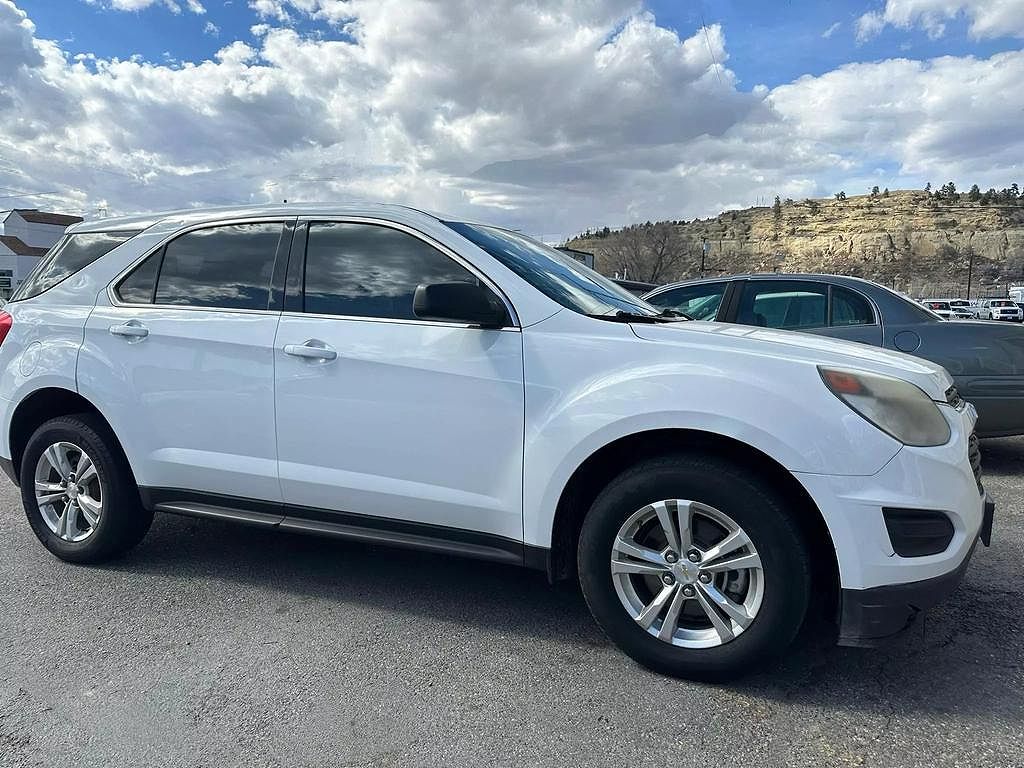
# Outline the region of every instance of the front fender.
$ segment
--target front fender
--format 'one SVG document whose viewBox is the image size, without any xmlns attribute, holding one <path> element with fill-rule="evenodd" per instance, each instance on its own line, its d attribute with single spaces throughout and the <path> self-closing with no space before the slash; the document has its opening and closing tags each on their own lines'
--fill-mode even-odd
<svg viewBox="0 0 1024 768">
<path fill-rule="evenodd" d="M 653 430 L 676 429 L 713 433 L 752 446 L 794 473 L 863 476 L 875 475 L 901 448 L 901 444 L 865 421 L 825 389 L 814 364 L 707 345 L 687 348 L 635 338 L 626 325 L 599 322 L 600 337 L 563 332 L 551 322 L 524 331 L 526 378 L 526 417 L 524 474 L 524 538 L 528 544 L 549 547 L 555 509 L 563 491 L 576 469 L 598 450 L 622 438 Z"/>
</svg>

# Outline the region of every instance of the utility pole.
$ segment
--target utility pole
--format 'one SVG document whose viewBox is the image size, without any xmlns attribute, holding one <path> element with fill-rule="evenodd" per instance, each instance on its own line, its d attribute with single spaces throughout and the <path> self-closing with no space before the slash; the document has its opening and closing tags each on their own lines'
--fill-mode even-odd
<svg viewBox="0 0 1024 768">
<path fill-rule="evenodd" d="M 705 263 L 708 246 L 706 237 L 702 237 L 701 255 L 700 276 L 702 279 L 705 275 Z"/>
<path fill-rule="evenodd" d="M 968 246 L 969 250 L 968 254 L 969 258 L 967 290 L 966 300 L 970 301 L 972 281 L 973 271 L 974 252 L 972 247 Z"/>
</svg>

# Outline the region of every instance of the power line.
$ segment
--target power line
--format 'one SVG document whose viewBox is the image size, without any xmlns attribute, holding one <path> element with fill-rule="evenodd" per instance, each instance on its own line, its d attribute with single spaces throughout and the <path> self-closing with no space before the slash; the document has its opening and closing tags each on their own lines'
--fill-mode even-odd
<svg viewBox="0 0 1024 768">
<path fill-rule="evenodd" d="M 723 84 L 720 72 L 720 67 L 718 63 L 712 47 L 708 30 L 705 21 L 703 11 L 703 5 L 701 5 L 700 17 L 701 23 L 709 53 L 712 59 L 716 76 L 721 87 Z"/>
<path fill-rule="evenodd" d="M 40 192 L 22 193 L 10 195 L 0 196 L 0 199 L 9 199 L 27 197 L 49 196 L 59 194 L 61 193 L 58 191 L 51 191 L 47 192 Z"/>
</svg>

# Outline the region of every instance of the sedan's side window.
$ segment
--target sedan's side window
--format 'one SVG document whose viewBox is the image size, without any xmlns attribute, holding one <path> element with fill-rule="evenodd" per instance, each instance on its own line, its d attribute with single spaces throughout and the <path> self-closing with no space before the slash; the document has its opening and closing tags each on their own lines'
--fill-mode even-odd
<svg viewBox="0 0 1024 768">
<path fill-rule="evenodd" d="M 727 286 L 726 281 L 716 283 L 705 283 L 668 290 L 651 297 L 647 301 L 656 307 L 669 309 L 681 312 L 696 320 L 715 320 Z"/>
<path fill-rule="evenodd" d="M 215 226 L 188 232 L 174 239 L 164 248 L 146 259 L 118 284 L 114 292 L 126 303 L 266 310 L 269 302 L 271 280 L 276 256 L 283 230 L 283 224 L 266 222 Z"/>
<path fill-rule="evenodd" d="M 868 300 L 854 291 L 835 285 L 832 288 L 831 319 L 831 326 L 838 327 L 875 324 L 874 312 Z"/>
<path fill-rule="evenodd" d="M 739 324 L 793 330 L 825 327 L 827 323 L 827 285 L 805 281 L 750 280 L 744 287 L 737 318 Z"/>
<path fill-rule="evenodd" d="M 471 272 L 426 242 L 408 233 L 381 225 L 346 222 L 324 222 L 309 224 L 306 253 L 304 284 L 304 311 L 308 313 L 406 320 L 415 320 L 413 301 L 416 288 L 422 284 L 461 282 L 480 282 Z"/>
</svg>

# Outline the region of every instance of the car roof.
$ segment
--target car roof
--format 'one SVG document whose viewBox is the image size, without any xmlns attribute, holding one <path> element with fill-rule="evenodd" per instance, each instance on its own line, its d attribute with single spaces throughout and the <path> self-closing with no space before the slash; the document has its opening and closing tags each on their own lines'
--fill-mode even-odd
<svg viewBox="0 0 1024 768">
<path fill-rule="evenodd" d="M 726 275 L 679 281 L 660 286 L 651 293 L 660 292 L 667 289 L 675 287 L 727 281 L 746 280 L 825 281 L 854 286 L 874 286 L 878 284 L 869 280 L 857 277 L 824 273 L 787 273 L 769 272 L 767 273 L 750 273 Z"/>
<path fill-rule="evenodd" d="M 166 220 L 179 220 L 184 224 L 192 224 L 236 218 L 254 218 L 266 216 L 334 216 L 355 215 L 376 216 L 384 218 L 400 213 L 408 216 L 410 212 L 438 220 L 444 220 L 442 215 L 402 205 L 352 200 L 354 201 L 335 202 L 265 204 L 200 208 L 190 208 L 88 220 L 67 228 L 67 234 L 93 232 L 140 231 Z"/>
</svg>

